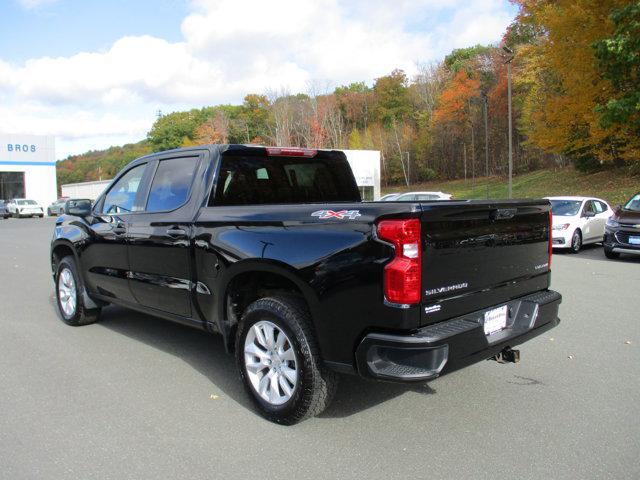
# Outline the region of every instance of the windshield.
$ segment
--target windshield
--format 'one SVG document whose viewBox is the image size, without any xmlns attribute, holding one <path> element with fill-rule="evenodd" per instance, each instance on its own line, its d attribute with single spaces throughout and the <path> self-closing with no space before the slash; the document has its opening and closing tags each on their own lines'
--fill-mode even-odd
<svg viewBox="0 0 640 480">
<path fill-rule="evenodd" d="M 552 209 L 553 216 L 573 216 L 577 215 L 581 205 L 583 201 L 569 200 L 550 200 Z"/>
<path fill-rule="evenodd" d="M 628 203 L 624 206 L 624 209 L 634 211 L 640 211 L 640 193 L 638 193 L 630 199 Z"/>
<path fill-rule="evenodd" d="M 31 200 L 19 200 L 17 201 L 18 205 L 36 205 L 37 203 L 35 201 Z"/>
</svg>

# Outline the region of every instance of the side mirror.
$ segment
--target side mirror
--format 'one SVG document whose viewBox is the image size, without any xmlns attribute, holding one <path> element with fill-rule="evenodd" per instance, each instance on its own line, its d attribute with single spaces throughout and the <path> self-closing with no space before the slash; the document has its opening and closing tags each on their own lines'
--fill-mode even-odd
<svg viewBox="0 0 640 480">
<path fill-rule="evenodd" d="M 90 200 L 68 200 L 64 206 L 64 210 L 65 214 L 70 215 L 81 217 L 85 217 L 91 215 L 92 211 L 92 204 Z"/>
</svg>

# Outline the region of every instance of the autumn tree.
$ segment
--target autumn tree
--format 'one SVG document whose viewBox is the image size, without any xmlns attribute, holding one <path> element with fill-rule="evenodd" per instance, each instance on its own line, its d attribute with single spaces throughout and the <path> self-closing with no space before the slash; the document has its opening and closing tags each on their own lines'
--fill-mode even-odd
<svg viewBox="0 0 640 480">
<path fill-rule="evenodd" d="M 623 0 L 516 0 L 520 7 L 518 21 L 526 25 L 536 26 L 531 31 L 540 31 L 540 35 L 517 54 L 525 57 L 525 72 L 531 85 L 530 92 L 523 105 L 523 118 L 522 125 L 528 136 L 528 141 L 547 151 L 555 153 L 566 153 L 577 158 L 597 158 L 601 161 L 612 161 L 620 155 L 618 147 L 624 144 L 624 135 L 619 125 L 603 125 L 596 110 L 597 105 L 614 96 L 615 92 L 611 81 L 600 73 L 593 44 L 614 34 L 614 24 L 610 17 L 611 13 L 627 3 Z"/>
<path fill-rule="evenodd" d="M 480 81 L 469 76 L 465 69 L 460 69 L 442 92 L 438 102 L 438 106 L 434 113 L 432 123 L 433 127 L 432 131 L 441 139 L 441 151 L 442 157 L 448 157 L 444 167 L 452 177 L 456 172 L 456 159 L 466 157 L 465 144 L 470 146 L 470 158 L 473 166 L 475 162 L 475 133 L 474 118 L 475 110 L 473 100 L 480 98 Z"/>
</svg>

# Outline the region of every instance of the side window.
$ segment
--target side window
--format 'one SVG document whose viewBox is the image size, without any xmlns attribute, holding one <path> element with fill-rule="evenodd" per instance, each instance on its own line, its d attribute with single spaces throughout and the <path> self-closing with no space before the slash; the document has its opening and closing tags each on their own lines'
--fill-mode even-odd
<svg viewBox="0 0 640 480">
<path fill-rule="evenodd" d="M 151 187 L 146 208 L 146 212 L 153 212 L 173 210 L 181 206 L 187 201 L 190 189 L 199 161 L 199 157 L 183 157 L 179 158 L 161 160 L 156 171 Z"/>
<path fill-rule="evenodd" d="M 128 213 L 133 211 L 133 207 L 136 195 L 147 165 L 146 163 L 133 168 L 126 173 L 114 184 L 106 195 L 103 205 L 102 213 L 106 214 L 119 213 Z"/>
<path fill-rule="evenodd" d="M 603 213 L 607 211 L 608 209 L 607 205 L 602 202 L 598 201 L 596 201 L 596 209 L 598 213 Z"/>
<path fill-rule="evenodd" d="M 593 204 L 594 204 L 594 202 L 589 200 L 590 201 L 586 201 L 583 209 L 583 213 L 590 212 L 596 213 L 596 211 Z"/>
<path fill-rule="evenodd" d="M 425 194 L 420 194 L 415 196 L 415 200 L 420 201 L 424 201 L 437 200 L 438 198 L 438 196 L 437 195 Z"/>
<path fill-rule="evenodd" d="M 592 203 L 595 213 L 598 214 L 602 213 L 603 211 L 602 207 L 600 202 L 596 201 L 592 201 Z"/>
</svg>

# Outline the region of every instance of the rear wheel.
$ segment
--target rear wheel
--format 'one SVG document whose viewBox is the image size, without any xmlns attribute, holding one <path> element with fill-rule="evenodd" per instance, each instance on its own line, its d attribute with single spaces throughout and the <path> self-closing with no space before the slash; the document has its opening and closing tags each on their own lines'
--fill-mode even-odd
<svg viewBox="0 0 640 480">
<path fill-rule="evenodd" d="M 580 250 L 582 246 L 582 236 L 580 230 L 575 230 L 572 236 L 571 247 L 571 253 L 578 253 Z"/>
<path fill-rule="evenodd" d="M 620 254 L 616 252 L 614 252 L 612 248 L 607 248 L 605 245 L 604 249 L 604 253 L 607 259 L 615 259 L 619 258 Z"/>
<path fill-rule="evenodd" d="M 58 264 L 56 276 L 56 296 L 58 311 L 62 320 L 69 325 L 76 326 L 87 325 L 96 322 L 99 318 L 100 308 L 88 309 L 84 304 L 83 295 L 84 289 L 77 271 L 75 260 L 72 256 L 65 256 Z"/>
<path fill-rule="evenodd" d="M 236 358 L 240 375 L 246 390 L 261 414 L 269 420 L 280 424 L 291 425 L 322 412 L 331 401 L 337 385 L 337 375 L 322 364 L 317 344 L 311 328 L 311 319 L 306 306 L 297 297 L 275 296 L 257 300 L 247 307 L 238 328 L 236 340 Z"/>
</svg>

